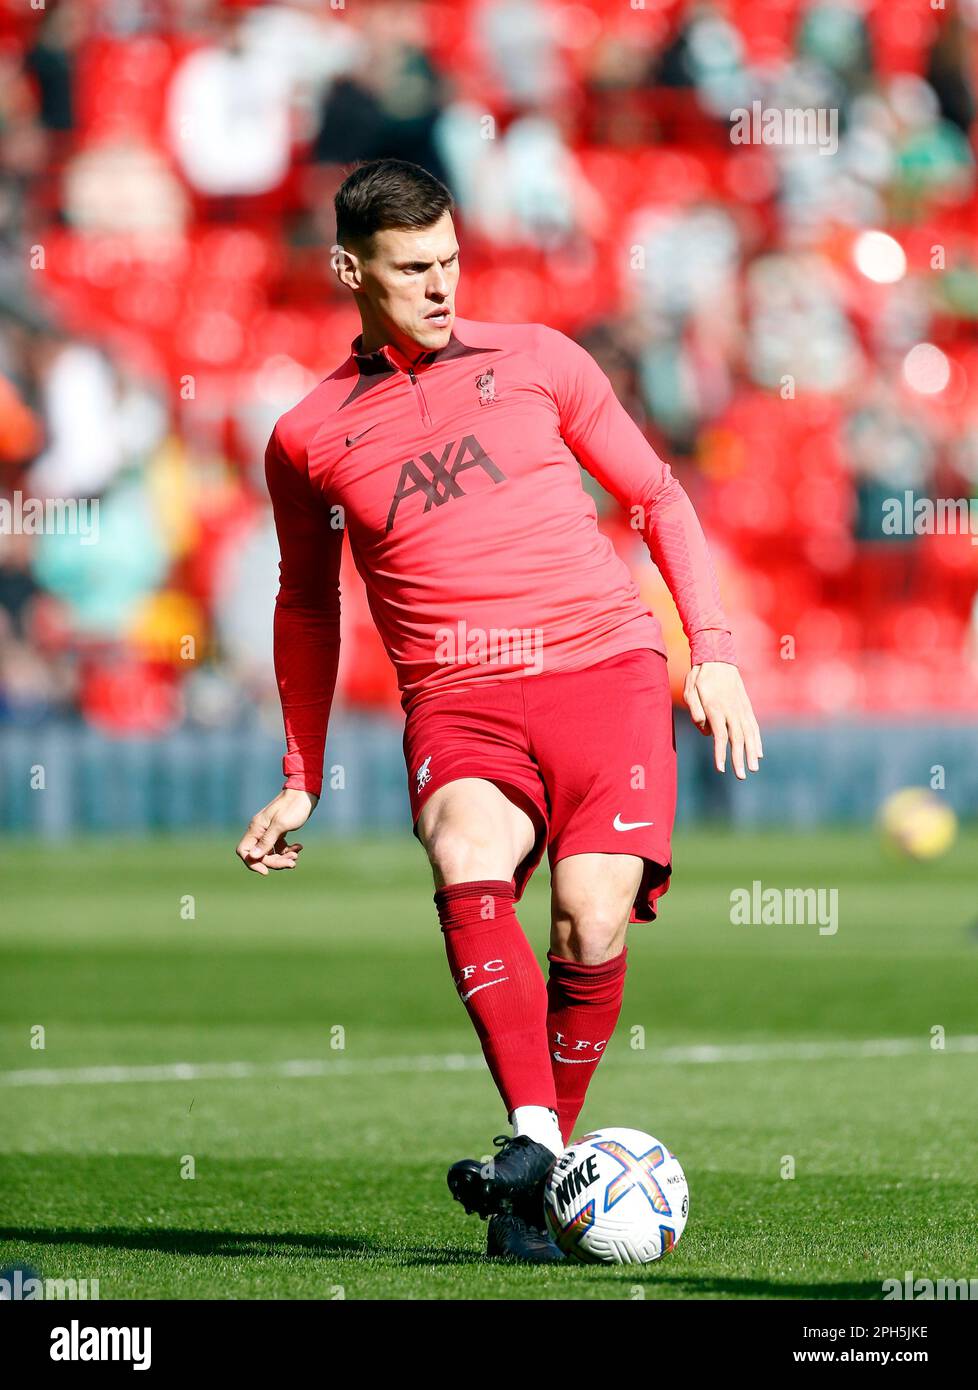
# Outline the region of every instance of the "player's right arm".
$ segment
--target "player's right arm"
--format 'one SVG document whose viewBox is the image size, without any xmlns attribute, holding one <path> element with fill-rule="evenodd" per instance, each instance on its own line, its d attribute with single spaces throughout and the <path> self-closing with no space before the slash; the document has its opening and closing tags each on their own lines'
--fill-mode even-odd
<svg viewBox="0 0 978 1390">
<path fill-rule="evenodd" d="M 281 792 L 253 818 L 235 851 L 248 869 L 260 874 L 295 867 L 302 845 L 286 843 L 286 834 L 301 827 L 314 809 L 321 793 L 326 734 L 337 674 L 340 642 L 340 606 L 339 577 L 343 531 L 323 496 L 310 483 L 303 458 L 288 449 L 276 428 L 266 449 L 265 470 L 280 548 L 280 585 L 276 600 L 274 626 L 274 661 L 288 748 L 282 764 L 286 782 Z"/>
</svg>

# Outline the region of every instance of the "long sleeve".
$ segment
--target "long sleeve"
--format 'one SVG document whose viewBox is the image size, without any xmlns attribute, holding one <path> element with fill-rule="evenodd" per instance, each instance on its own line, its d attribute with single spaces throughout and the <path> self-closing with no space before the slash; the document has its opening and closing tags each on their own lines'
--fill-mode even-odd
<svg viewBox="0 0 978 1390">
<path fill-rule="evenodd" d="M 713 661 L 737 664 L 732 636 L 722 607 L 716 574 L 702 528 L 687 494 L 615 396 L 607 376 L 584 349 L 560 333 L 548 329 L 545 344 L 562 436 L 582 465 L 639 523 L 649 551 L 673 596 L 690 646 L 692 665 Z"/>
<path fill-rule="evenodd" d="M 333 518 L 325 501 L 313 489 L 303 468 L 292 461 L 274 431 L 265 454 L 265 471 L 280 548 L 280 585 L 276 600 L 274 627 L 274 660 L 288 749 L 283 761 L 286 787 L 321 794 L 327 726 L 336 682 L 340 642 L 340 604 L 339 577 L 343 531 L 331 524 Z"/>
</svg>

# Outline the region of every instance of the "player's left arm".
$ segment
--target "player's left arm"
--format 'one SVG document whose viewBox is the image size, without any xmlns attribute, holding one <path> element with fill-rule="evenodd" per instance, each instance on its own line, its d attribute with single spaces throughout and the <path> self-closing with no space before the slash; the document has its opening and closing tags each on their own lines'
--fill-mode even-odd
<svg viewBox="0 0 978 1390">
<path fill-rule="evenodd" d="M 583 348 L 563 335 L 547 329 L 547 360 L 563 437 L 584 468 L 625 507 L 643 533 L 651 555 L 674 598 L 690 647 L 692 666 L 685 683 L 684 698 L 694 722 L 703 733 L 713 737 L 716 769 L 725 771 L 728 747 L 735 776 L 744 780 L 748 770 L 757 772 L 763 752 L 759 728 L 737 664 L 732 636 L 721 602 L 717 578 L 702 527 L 686 492 L 617 399 L 606 375 Z"/>
</svg>

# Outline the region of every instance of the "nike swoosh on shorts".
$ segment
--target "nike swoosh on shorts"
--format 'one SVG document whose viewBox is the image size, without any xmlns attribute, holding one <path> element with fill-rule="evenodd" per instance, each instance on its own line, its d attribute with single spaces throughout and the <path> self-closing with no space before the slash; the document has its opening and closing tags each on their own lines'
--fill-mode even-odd
<svg viewBox="0 0 978 1390">
<path fill-rule="evenodd" d="M 654 825 L 654 822 L 637 822 L 627 823 L 621 821 L 620 813 L 617 813 L 612 827 L 617 831 L 626 831 L 642 827 L 648 827 Z"/>
</svg>

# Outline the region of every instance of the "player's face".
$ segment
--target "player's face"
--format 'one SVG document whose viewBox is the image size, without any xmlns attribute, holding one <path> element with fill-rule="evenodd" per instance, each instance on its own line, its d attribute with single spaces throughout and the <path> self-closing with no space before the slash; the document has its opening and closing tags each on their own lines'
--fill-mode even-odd
<svg viewBox="0 0 978 1390">
<path fill-rule="evenodd" d="M 446 212 L 432 227 L 419 230 L 386 230 L 376 233 L 365 255 L 359 258 L 360 272 L 359 292 L 366 298 L 370 323 L 383 337 L 410 353 L 412 346 L 436 351 L 447 345 L 453 326 L 455 292 L 459 276 L 459 250 L 451 214 Z"/>
</svg>

